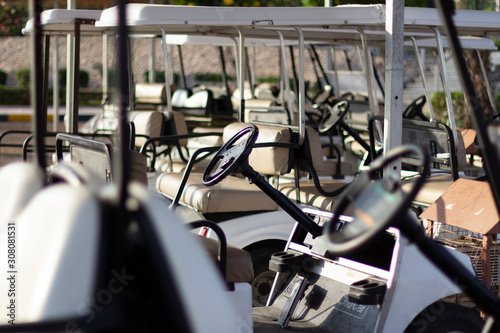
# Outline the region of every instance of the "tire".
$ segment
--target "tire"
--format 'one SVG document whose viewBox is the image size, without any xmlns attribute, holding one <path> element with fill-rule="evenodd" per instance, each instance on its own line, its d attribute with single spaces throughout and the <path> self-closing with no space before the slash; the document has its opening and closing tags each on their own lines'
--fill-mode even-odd
<svg viewBox="0 0 500 333">
<path fill-rule="evenodd" d="M 254 307 L 265 306 L 276 274 L 276 272 L 269 270 L 269 262 L 272 255 L 280 251 L 274 248 L 265 248 L 256 248 L 250 251 L 254 273 L 254 279 L 251 284 L 252 290 L 252 303 Z"/>
<path fill-rule="evenodd" d="M 442 302 L 436 302 L 425 309 L 415 318 L 405 331 L 405 333 L 477 333 L 481 332 L 484 322 L 480 316 L 479 312 L 457 304 Z"/>
</svg>

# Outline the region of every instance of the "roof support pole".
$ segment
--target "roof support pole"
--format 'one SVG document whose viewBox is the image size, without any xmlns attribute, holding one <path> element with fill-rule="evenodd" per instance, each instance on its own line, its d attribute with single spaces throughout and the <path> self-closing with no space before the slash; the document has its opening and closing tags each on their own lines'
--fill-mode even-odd
<svg viewBox="0 0 500 333">
<path fill-rule="evenodd" d="M 71 84 L 73 81 L 73 74 L 74 44 L 74 37 L 71 33 L 67 35 L 67 44 L 66 75 L 66 100 L 65 129 L 67 133 L 71 132 L 72 125 L 73 121 L 72 117 L 73 103 L 73 85 Z M 67 9 L 76 9 L 76 0 L 68 0 L 67 3 Z"/>
<path fill-rule="evenodd" d="M 238 28 L 239 40 L 238 57 L 239 61 L 238 74 L 238 88 L 240 92 L 240 105 L 238 117 L 238 122 L 245 122 L 244 116 L 245 110 L 245 98 L 244 94 L 245 84 L 244 86 L 245 80 L 245 45 L 244 36 L 241 30 Z"/>
<path fill-rule="evenodd" d="M 305 59 L 304 50 L 304 37 L 303 33 L 301 29 L 295 26 L 295 28 L 299 36 L 299 73 L 298 94 L 299 113 L 298 111 L 299 118 L 298 122 L 299 128 L 299 144 L 303 144 L 302 143 L 305 137 L 305 120 L 303 116 L 305 114 L 304 109 L 305 111 L 305 91 L 304 68 L 304 63 Z"/>
<path fill-rule="evenodd" d="M 444 88 L 445 94 L 448 113 L 448 125 L 452 130 L 454 141 L 457 142 L 457 129 L 453 105 L 449 83 L 445 57 L 444 53 L 444 49 L 441 32 L 435 27 L 431 27 L 435 34 L 437 42 L 438 56 L 439 54 L 438 61 L 442 81 Z M 457 150 L 458 145 L 455 145 L 455 149 Z"/>
<path fill-rule="evenodd" d="M 294 120 L 293 107 L 293 103 L 290 90 L 290 86 L 289 77 L 286 59 L 285 44 L 283 36 L 281 32 L 277 31 L 279 37 L 280 43 L 280 55 L 281 63 L 280 61 L 281 71 L 281 77 L 282 81 L 281 92 L 282 90 L 281 99 L 281 103 L 283 107 L 285 104 L 285 93 L 286 95 L 286 101 L 288 105 L 288 113 L 290 117 L 291 124 L 293 124 Z M 284 92 L 283 90 L 284 87 Z"/>
<path fill-rule="evenodd" d="M 74 59 L 72 63 L 73 67 L 72 71 L 73 87 L 73 96 L 72 109 L 67 109 L 70 116 L 69 124 L 70 128 L 69 129 L 70 133 L 74 134 L 78 134 L 78 118 L 79 96 L 79 79 L 80 57 L 80 27 L 82 23 L 81 20 L 77 19 L 74 25 L 75 25 L 73 43 L 73 51 Z M 70 81 L 67 81 L 67 87 L 70 83 L 71 85 Z"/>
<path fill-rule="evenodd" d="M 53 132 L 57 132 L 58 128 L 59 116 L 59 95 L 60 97 L 59 88 L 59 63 L 58 59 L 59 55 L 58 48 L 58 36 L 54 36 L 53 39 L 54 43 L 53 50 L 53 71 L 52 75 L 53 79 L 53 114 L 54 112 L 53 121 Z"/>
<path fill-rule="evenodd" d="M 476 49 L 475 51 L 481 70 L 488 96 L 490 103 L 492 108 L 493 114 L 497 114 L 497 109 L 495 103 L 494 98 L 486 71 L 483 60 L 482 60 L 481 56 L 480 51 Z"/>
<path fill-rule="evenodd" d="M 162 35 L 163 51 L 164 57 L 165 79 L 166 98 L 167 104 L 167 111 L 170 115 L 172 111 L 171 98 L 171 91 L 170 74 L 171 70 L 170 65 L 168 54 L 168 50 L 166 37 L 166 33 L 163 27 L 159 29 L 161 29 Z"/>
<path fill-rule="evenodd" d="M 31 48 L 32 52 L 31 57 L 30 87 L 31 93 L 31 105 L 34 113 L 33 118 L 33 127 L 36 149 L 35 161 L 42 171 L 45 171 L 46 166 L 44 140 L 47 126 L 47 118 L 43 111 L 43 107 L 42 103 L 43 97 L 43 55 L 42 51 L 43 47 L 42 39 L 42 31 L 40 21 L 40 14 L 42 11 L 41 2 L 34 0 L 30 1 L 30 15 L 33 19 L 33 32 L 31 36 Z"/>
<path fill-rule="evenodd" d="M 425 76 L 425 72 L 424 68 L 420 54 L 420 50 L 414 37 L 411 37 L 412 44 L 413 44 L 419 69 L 420 75 L 421 76 L 424 89 L 426 98 L 427 99 L 430 112 L 430 121 L 435 123 L 436 119 L 431 101 L 431 97 L 430 92 L 428 88 L 427 81 Z"/>
<path fill-rule="evenodd" d="M 360 35 L 361 39 L 362 47 L 363 70 L 365 74 L 367 81 L 367 89 L 369 101 L 370 111 L 372 116 L 380 115 L 379 104 L 377 98 L 374 88 L 374 75 L 372 58 L 368 44 L 366 35 L 362 29 L 358 28 L 357 30 Z"/>
<path fill-rule="evenodd" d="M 404 1 L 398 0 L 388 0 L 386 3 L 386 45 L 385 68 L 385 89 L 384 126 L 384 155 L 393 148 L 401 145 L 402 139 L 403 84 L 404 20 Z M 395 161 L 390 164 L 389 168 L 397 173 L 401 173 L 401 161 Z M 385 171 L 384 176 L 389 175 Z"/>
<path fill-rule="evenodd" d="M 108 36 L 107 34 L 103 34 L 102 39 L 103 46 L 102 63 L 102 74 L 103 72 L 102 81 L 102 105 L 106 104 L 108 102 L 109 94 L 109 89 L 108 60 Z"/>
</svg>

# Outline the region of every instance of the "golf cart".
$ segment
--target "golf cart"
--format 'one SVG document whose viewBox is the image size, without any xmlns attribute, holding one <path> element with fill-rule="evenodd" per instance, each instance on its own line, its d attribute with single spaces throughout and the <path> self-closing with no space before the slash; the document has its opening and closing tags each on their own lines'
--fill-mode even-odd
<svg viewBox="0 0 500 333">
<path fill-rule="evenodd" d="M 235 313 L 236 304 L 224 296 L 227 288 L 221 277 L 187 229 L 166 212 L 155 196 L 128 181 L 127 161 L 128 141 L 125 108 L 122 100 L 121 151 L 124 157 L 118 161 L 123 168 L 117 175 L 117 185 L 97 194 L 88 185 L 75 186 L 64 183 L 64 175 L 58 175 L 63 184 L 48 185 L 38 191 L 30 187 L 26 192 L 35 196 L 6 220 L 19 226 L 20 270 L 8 273 L 20 297 L 1 295 L 15 307 L 13 318 L 3 321 L 0 331 L 74 331 L 81 328 L 86 331 L 155 331 L 166 329 L 182 332 L 232 332 L 250 330 L 248 311 Z M 428 168 L 426 156 L 416 148 L 404 147 L 389 153 L 385 159 L 377 162 L 345 192 L 332 214 L 312 211 L 303 212 L 260 177 L 247 163 L 247 158 L 257 137 L 257 130 L 251 125 L 228 140 L 209 165 L 203 176 L 204 184 L 213 185 L 239 167 L 242 173 L 277 202 L 298 223 L 285 252 L 274 256 L 272 265 L 283 279 L 289 273 L 285 288 L 276 291 L 271 307 L 255 309 L 256 316 L 272 318 L 275 308 L 281 315 L 268 323 L 257 319 L 256 331 L 273 326 L 280 331 L 282 327 L 298 325 L 296 331 L 369 330 L 403 331 L 408 323 L 433 324 L 450 313 L 439 307 L 429 307 L 442 298 L 460 293 L 462 289 L 451 284 L 455 278 L 486 312 L 499 318 L 498 300 L 481 287 L 470 273 L 472 266 L 456 265 L 456 259 L 465 264 L 467 258 L 427 242 L 419 225 L 407 215 L 408 205 L 422 184 L 418 182 L 406 193 L 399 190 L 397 178 L 376 179 L 373 174 L 404 154 L 414 154 L 419 161 L 423 180 Z M 416 277 L 414 272 L 405 271 L 405 264 L 420 263 L 420 277 L 430 273 L 430 283 L 408 283 L 406 289 L 398 290 L 398 277 Z M 365 249 L 355 255 L 350 252 L 371 238 L 381 235 L 382 239 L 376 247 L 379 252 L 387 251 L 380 257 Z M 409 314 L 398 304 L 406 291 L 411 291 L 426 301 L 412 300 Z M 423 260 L 422 252 L 431 259 L 440 259 L 439 265 L 448 273 L 443 275 L 429 260 Z M 321 326 L 322 314 L 339 319 Z M 351 218 L 342 216 L 351 200 L 353 204 Z M 354 326 L 352 316 L 367 320 L 365 325 Z M 459 317 L 476 328 L 475 316 Z M 423 314 L 421 320 L 418 309 L 428 309 L 434 317 Z M 338 308 L 328 306 L 328 302 L 336 297 Z M 413 262 L 402 259 L 404 255 L 414 255 Z M 432 294 L 426 291 L 430 286 L 438 286 Z M 39 145 L 39 156 L 43 156 L 43 143 Z M 247 302 L 247 311 L 250 297 L 238 299 Z M 9 325 L 8 320 L 15 320 L 16 326 Z M 385 229 L 389 224 L 394 224 L 395 228 Z M 298 319 L 292 316 L 302 310 Z M 411 223 L 401 224 L 407 217 Z M 126 37 L 126 30 L 119 33 Z M 124 53 L 124 42 L 120 54 Z"/>
</svg>

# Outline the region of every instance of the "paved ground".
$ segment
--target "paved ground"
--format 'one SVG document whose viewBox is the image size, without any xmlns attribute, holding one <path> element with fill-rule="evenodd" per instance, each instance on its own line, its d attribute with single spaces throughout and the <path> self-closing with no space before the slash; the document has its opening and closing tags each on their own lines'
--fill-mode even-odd
<svg viewBox="0 0 500 333">
<path fill-rule="evenodd" d="M 7 131 L 19 131 L 32 132 L 32 127 L 31 118 L 32 112 L 30 106 L 0 106 L 0 133 Z M 13 161 L 22 160 L 22 148 L 20 147 L 24 141 L 29 135 L 29 133 L 24 133 L 20 134 L 16 133 L 10 133 L 3 136 L 0 134 L 0 143 L 3 144 L 16 145 L 19 147 L 0 147 L 0 166 L 4 165 Z M 82 107 L 80 110 L 81 120 L 80 124 L 82 124 L 92 115 L 100 111 L 100 107 Z M 49 107 L 48 116 L 48 122 L 47 131 L 51 132 L 54 130 L 53 119 L 53 113 Z M 57 121 L 57 131 L 64 131 L 64 125 L 63 121 Z M 58 118 L 62 119 L 65 113 L 65 108 L 63 107 L 60 111 L 61 116 Z M 33 154 L 28 154 L 28 160 L 33 160 Z M 51 144 L 50 140 L 48 140 L 47 144 Z"/>
</svg>

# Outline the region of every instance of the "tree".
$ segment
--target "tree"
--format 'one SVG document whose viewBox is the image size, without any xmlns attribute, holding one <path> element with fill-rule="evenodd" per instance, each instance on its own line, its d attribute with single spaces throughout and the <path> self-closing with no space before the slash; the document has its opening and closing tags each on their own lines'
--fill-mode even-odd
<svg viewBox="0 0 500 333">
<path fill-rule="evenodd" d="M 25 25 L 27 21 L 28 13 L 27 7 L 23 5 L 13 6 L 9 5 L 4 2 L 0 2 L 0 36 L 22 36 L 22 29 Z"/>
</svg>

